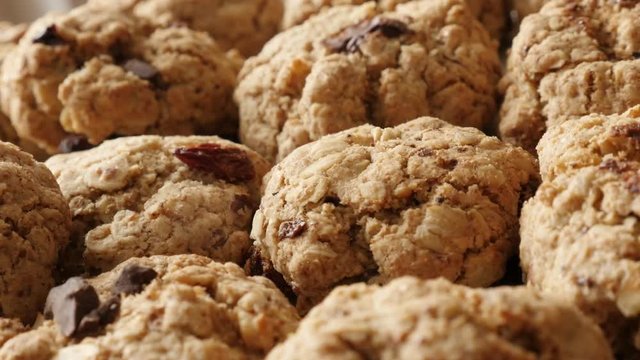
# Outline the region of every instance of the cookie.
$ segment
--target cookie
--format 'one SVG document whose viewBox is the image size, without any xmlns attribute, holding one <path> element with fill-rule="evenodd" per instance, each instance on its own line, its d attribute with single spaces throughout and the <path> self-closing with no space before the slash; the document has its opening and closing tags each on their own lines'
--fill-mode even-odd
<svg viewBox="0 0 640 360">
<path fill-rule="evenodd" d="M 9 118 L 0 110 L 0 141 L 10 142 L 18 145 L 21 149 L 30 153 L 38 160 L 44 160 L 47 156 L 45 152 L 40 149 L 32 142 L 19 138 Z M 15 48 L 18 42 L 23 35 L 27 28 L 27 24 L 13 24 L 0 21 L 0 71 L 1 69 L 3 60 L 8 53 Z"/>
<path fill-rule="evenodd" d="M 27 331 L 27 329 L 22 323 L 22 322 L 16 319 L 2 318 L 0 316 L 0 348 L 9 340 L 14 337 L 23 332 Z"/>
<path fill-rule="evenodd" d="M 349 5 L 357 5 L 367 2 L 362 0 L 284 0 L 284 13 L 282 25 L 284 29 L 300 24 L 310 17 L 332 6 Z M 502 32 L 506 22 L 506 11 L 504 2 L 500 0 L 466 0 L 467 3 L 476 17 L 485 27 L 494 38 L 498 39 L 502 36 Z M 393 10 L 398 4 L 410 1 L 411 0 L 383 0 L 378 2 L 379 6 L 388 11 Z"/>
<path fill-rule="evenodd" d="M 517 144 L 533 152 L 538 141 L 546 129 L 564 121 L 593 113 L 610 114 L 621 113 L 640 102 L 640 22 L 636 21 L 640 15 L 640 3 L 632 1 L 584 0 L 555 0 L 547 3 L 541 11 L 525 18 L 515 39 L 507 61 L 507 72 L 500 85 L 505 98 L 501 109 L 499 131 L 504 140 Z"/>
<path fill-rule="evenodd" d="M 113 136 L 148 134 L 183 135 L 200 134 L 235 134 L 237 127 L 237 111 L 232 101 L 232 96 L 238 64 L 224 53 L 208 35 L 182 27 L 156 28 L 137 18 L 84 6 L 63 15 L 49 15 L 38 20 L 32 25 L 15 50 L 8 54 L 4 62 L 0 90 L 3 110 L 10 118 L 20 137 L 33 141 L 50 153 L 57 153 L 61 142 L 72 133 L 85 136 L 92 145 Z"/>
<path fill-rule="evenodd" d="M 334 287 L 340 284 L 361 281 L 384 283 L 402 275 L 413 275 L 425 278 L 443 277 L 469 286 L 488 286 L 503 276 L 506 261 L 517 245 L 519 203 L 526 198 L 537 180 L 536 161 L 524 150 L 502 143 L 496 138 L 486 136 L 476 129 L 455 127 L 434 118 L 421 118 L 396 127 L 384 129 L 366 125 L 325 137 L 298 149 L 271 170 L 265 178 L 264 196 L 254 218 L 251 236 L 261 261 L 279 272 L 298 296 L 297 305 L 303 311 L 320 300 Z"/>
<path fill-rule="evenodd" d="M 302 321 L 297 331 L 268 355 L 269 360 L 304 359 L 355 359 L 364 358 L 387 359 L 569 359 L 613 359 L 610 349 L 600 329 L 574 307 L 543 298 L 525 287 L 503 287 L 488 289 L 473 289 L 453 284 L 443 279 L 426 281 L 404 276 L 384 286 L 359 284 L 341 287 L 335 290 Z"/>
<path fill-rule="evenodd" d="M 622 159 L 640 161 L 640 106 L 637 106 L 622 114 L 609 116 L 594 114 L 562 123 L 549 129 L 544 135 L 537 146 L 542 177 L 546 180 L 551 180 L 561 174 L 571 173 L 580 168 L 591 166 L 598 166 L 606 156 L 610 155 Z"/>
<path fill-rule="evenodd" d="M 26 359 L 38 360 L 75 358 L 108 359 L 261 359 L 277 343 L 297 328 L 298 316 L 295 310 L 271 282 L 261 277 L 247 277 L 239 266 L 230 263 L 221 264 L 204 257 L 194 255 L 168 256 L 131 259 L 109 272 L 92 279 L 74 278 L 51 292 L 48 300 L 51 305 L 49 316 L 53 318 L 32 331 L 16 336 L 0 349 L 0 358 L 9 360 Z"/>
<path fill-rule="evenodd" d="M 622 358 L 629 354 L 638 354 L 640 333 L 640 261 L 640 222 L 640 204 L 638 194 L 640 187 L 640 162 L 620 160 L 608 156 L 598 165 L 585 167 L 557 175 L 554 179 L 543 182 L 533 199 L 524 205 L 521 218 L 521 243 L 520 248 L 521 264 L 529 285 L 547 296 L 575 304 L 601 326 L 611 342 Z"/>
<path fill-rule="evenodd" d="M 372 2 L 358 6 L 339 6 L 331 8 L 301 25 L 280 33 L 269 42 L 258 56 L 248 59 L 241 71 L 235 97 L 240 109 L 240 137 L 243 142 L 270 160 L 280 160 L 296 148 L 325 135 L 368 123 L 378 126 L 393 126 L 424 115 L 436 116 L 457 125 L 482 127 L 493 118 L 495 111 L 495 84 L 501 70 L 496 45 L 462 0 L 413 1 L 398 5 L 394 11 L 385 11 Z"/>
<path fill-rule="evenodd" d="M 89 4 L 99 7 L 127 12 L 148 20 L 159 26 L 169 26 L 175 24 L 185 24 L 193 29 L 209 33 L 224 50 L 236 49 L 246 56 L 250 56 L 258 53 L 264 44 L 278 32 L 283 10 L 282 0 L 239 0 L 231 1 L 209 0 L 192 0 L 187 2 L 179 0 L 90 0 Z"/>
<path fill-rule="evenodd" d="M 243 146 L 215 137 L 175 137 L 139 136 L 110 140 L 91 150 L 53 156 L 46 163 L 56 177 L 71 208 L 73 219 L 72 247 L 62 265 L 70 268 L 66 276 L 79 272 L 83 262 L 87 271 L 106 271 L 128 258 L 138 256 L 193 253 L 207 256 L 220 261 L 240 262 L 250 245 L 249 230 L 253 213 L 259 202 L 261 178 L 268 170 L 268 164 L 259 155 Z"/>
<path fill-rule="evenodd" d="M 542 7 L 548 0 L 509 0 L 509 6 L 512 11 L 512 15 L 515 17 L 515 21 L 518 22 L 525 18 L 527 16 L 534 13 L 538 12 Z"/>
<path fill-rule="evenodd" d="M 18 318 L 27 323 L 31 323 L 44 303 L 48 291 L 53 285 L 53 277 L 52 273 L 58 259 L 58 254 L 68 242 L 71 223 L 69 208 L 51 172 L 42 164 L 35 161 L 32 156 L 20 150 L 14 145 L 0 141 L 0 226 L 2 230 L 0 234 L 0 317 Z"/>
</svg>

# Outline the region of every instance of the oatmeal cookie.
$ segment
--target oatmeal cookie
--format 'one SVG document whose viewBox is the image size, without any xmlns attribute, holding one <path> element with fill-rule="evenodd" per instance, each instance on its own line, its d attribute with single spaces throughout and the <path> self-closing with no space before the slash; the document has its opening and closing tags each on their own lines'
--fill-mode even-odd
<svg viewBox="0 0 640 360">
<path fill-rule="evenodd" d="M 512 12 L 515 22 L 517 23 L 529 15 L 538 12 L 546 2 L 550 0 L 509 0 L 509 6 Z"/>
<path fill-rule="evenodd" d="M 459 128 L 433 118 L 421 118 L 394 128 L 384 129 L 366 125 L 325 137 L 298 149 L 271 170 L 265 179 L 264 196 L 254 218 L 251 236 L 262 263 L 272 267 L 280 273 L 298 296 L 297 304 L 302 311 L 319 300 L 338 284 L 360 281 L 385 283 L 396 277 L 408 275 L 430 278 L 441 276 L 465 285 L 488 286 L 503 276 L 506 261 L 517 245 L 519 203 L 528 195 L 537 179 L 535 160 L 523 150 L 503 143 L 472 128 Z"/>
<path fill-rule="evenodd" d="M 606 116 L 595 114 L 565 122 L 551 128 L 544 134 L 537 147 L 542 177 L 546 180 L 551 180 L 560 174 L 569 173 L 581 168 L 591 166 L 598 166 L 607 155 L 626 160 L 640 161 L 640 106 L 636 106 L 623 114 Z"/>
<path fill-rule="evenodd" d="M 523 270 L 526 274 L 528 284 L 548 296 L 576 304 L 583 312 L 591 317 L 602 327 L 616 349 L 622 354 L 629 352 L 637 354 L 640 349 L 640 261 L 640 197 L 640 163 L 636 161 L 626 161 L 607 156 L 599 165 L 586 166 L 569 173 L 562 173 L 542 184 L 534 198 L 527 202 L 522 210 L 520 255 Z"/>
<path fill-rule="evenodd" d="M 453 284 L 443 279 L 427 281 L 406 277 L 393 281 L 385 286 L 359 284 L 341 287 L 335 290 L 302 321 L 297 332 L 270 353 L 267 360 L 306 359 L 358 359 L 362 358 L 381 359 L 456 359 L 465 360 L 508 359 L 515 360 L 548 359 L 565 360 L 586 359 L 597 360 L 613 359 L 611 350 L 599 328 L 576 308 L 561 302 L 546 299 L 524 287 L 504 287 L 488 289 L 473 289 Z"/>
<path fill-rule="evenodd" d="M 44 165 L 35 161 L 32 156 L 20 150 L 14 145 L 8 143 L 0 142 L 0 236 L 0 317 L 18 318 L 27 323 L 31 323 L 44 303 L 48 291 L 53 285 L 53 277 L 52 273 L 58 259 L 58 254 L 68 242 L 71 225 L 71 218 L 69 208 L 54 177 Z"/>
<path fill-rule="evenodd" d="M 501 82 L 500 89 L 506 96 L 501 110 L 500 133 L 504 140 L 517 144 L 533 152 L 537 143 L 547 128 L 558 124 L 568 119 L 595 113 L 609 114 L 622 113 L 640 102 L 640 24 L 637 20 L 640 16 L 640 2 L 633 1 L 585 0 L 555 0 L 547 3 L 541 11 L 525 18 L 515 39 L 507 63 L 507 73 Z"/>
<path fill-rule="evenodd" d="M 27 331 L 27 329 L 21 321 L 17 319 L 1 318 L 0 316 L 0 348 L 9 340 L 21 333 Z"/>
<path fill-rule="evenodd" d="M 209 33 L 224 50 L 236 49 L 245 56 L 250 56 L 258 53 L 264 44 L 278 32 L 283 12 L 282 0 L 237 0 L 231 1 L 215 0 L 90 0 L 88 4 L 104 8 L 128 12 L 145 19 L 159 26 L 169 26 L 173 24 L 185 24 L 193 29 Z"/>
<path fill-rule="evenodd" d="M 261 359 L 274 346 L 295 329 L 299 320 L 295 310 L 271 282 L 261 277 L 247 277 L 239 266 L 230 263 L 221 264 L 197 255 L 179 255 L 170 257 L 160 256 L 131 259 L 112 270 L 93 279 L 73 278 L 51 292 L 48 299 L 47 315 L 53 318 L 32 331 L 14 337 L 0 349 L 0 358 L 7 360 L 29 359 L 33 360 L 64 359 L 240 359 Z"/>
<path fill-rule="evenodd" d="M 284 29 L 300 24 L 312 16 L 332 6 L 349 5 L 357 5 L 365 3 L 367 0 L 284 0 L 284 13 L 282 25 Z M 506 20 L 506 11 L 504 1 L 500 0 L 466 0 L 472 12 L 476 17 L 485 27 L 494 38 L 499 39 L 502 33 Z M 381 8 L 391 12 L 398 4 L 411 1 L 412 0 L 379 0 L 378 3 Z"/>
<path fill-rule="evenodd" d="M 358 6 L 336 6 L 274 37 L 258 56 L 248 59 L 241 71 L 235 97 L 240 109 L 240 136 L 242 141 L 270 160 L 280 160 L 297 147 L 326 135 L 367 123 L 383 126 L 394 126 L 420 116 L 431 115 L 458 125 L 482 127 L 493 118 L 495 111 L 495 85 L 501 70 L 496 45 L 462 0 L 435 0 L 431 1 L 416 1 L 398 5 L 394 11 L 385 11 L 372 2 Z"/>
<path fill-rule="evenodd" d="M 249 245 L 249 229 L 254 210 L 259 202 L 261 178 L 268 171 L 268 164 L 259 155 L 243 146 L 215 137 L 190 136 L 186 137 L 139 136 L 110 140 L 91 150 L 53 156 L 46 163 L 57 178 L 63 193 L 70 205 L 73 217 L 72 249 L 67 255 L 77 260 L 66 259 L 62 265 L 67 267 L 81 265 L 78 255 L 83 252 L 86 269 L 106 271 L 130 257 L 161 254 L 166 255 L 194 253 L 208 256 L 216 260 L 240 262 Z"/>
<path fill-rule="evenodd" d="M 0 91 L 2 107 L 21 137 L 35 142 L 50 153 L 60 152 L 59 145 L 70 134 L 84 135 L 90 143 L 97 144 L 113 135 L 159 134 L 174 135 L 209 134 L 234 134 L 237 129 L 237 113 L 232 97 L 238 64 L 227 56 L 208 35 L 181 27 L 156 28 L 141 20 L 117 13 L 101 11 L 89 6 L 83 6 L 63 15 L 48 15 L 36 21 L 21 40 L 17 48 L 8 54 L 3 64 Z"/>
</svg>

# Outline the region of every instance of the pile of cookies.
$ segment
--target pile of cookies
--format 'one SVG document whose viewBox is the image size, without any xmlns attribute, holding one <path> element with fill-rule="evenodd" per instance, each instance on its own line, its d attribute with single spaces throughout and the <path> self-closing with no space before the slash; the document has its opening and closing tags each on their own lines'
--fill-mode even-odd
<svg viewBox="0 0 640 360">
<path fill-rule="evenodd" d="M 640 0 L 618 0 L 322 0 L 93 0 L 66 13 L 50 13 L 30 24 L 0 23 L 0 280 L 0 360 L 97 359 L 640 359 Z"/>
</svg>

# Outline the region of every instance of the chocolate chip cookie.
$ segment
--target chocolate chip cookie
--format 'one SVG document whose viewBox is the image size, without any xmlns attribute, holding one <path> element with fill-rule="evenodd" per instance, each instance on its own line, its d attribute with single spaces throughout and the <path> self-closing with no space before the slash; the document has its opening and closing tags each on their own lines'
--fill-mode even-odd
<svg viewBox="0 0 640 360">
<path fill-rule="evenodd" d="M 530 192 L 537 179 L 537 163 L 526 151 L 503 143 L 472 128 L 459 128 L 433 118 L 421 118 L 394 128 L 382 128 L 366 125 L 325 137 L 298 149 L 271 170 L 265 181 L 264 196 L 254 218 L 251 236 L 263 266 L 271 266 L 282 275 L 298 297 L 297 305 L 303 311 L 321 299 L 334 287 L 340 284 L 361 281 L 384 283 L 402 275 L 413 275 L 425 278 L 444 277 L 469 286 L 488 286 L 502 277 L 507 259 L 517 246 L 519 204 Z"/>
<path fill-rule="evenodd" d="M 13 144 L 0 142 L 0 236 L 0 317 L 18 318 L 27 323 L 32 322 L 43 305 L 48 291 L 53 285 L 53 270 L 58 259 L 58 254 L 68 242 L 71 223 L 69 208 L 51 172 L 42 164 L 35 161 L 32 156 L 20 150 Z"/>
<path fill-rule="evenodd" d="M 637 106 L 622 114 L 616 114 L 607 116 L 595 114 L 565 122 L 548 130 L 541 139 L 537 147 L 543 180 L 551 180 L 562 173 L 569 173 L 581 168 L 591 166 L 598 166 L 608 155 L 627 160 L 640 161 L 640 106 Z"/>
<path fill-rule="evenodd" d="M 303 22 L 310 17 L 332 6 L 349 5 L 357 5 L 365 3 L 366 0 L 284 0 L 284 7 L 285 7 L 282 27 L 286 29 L 299 24 Z M 506 12 L 504 0 L 466 0 L 467 3 L 476 17 L 485 27 L 494 38 L 498 39 L 502 36 L 502 32 L 506 21 Z M 412 0 L 379 0 L 378 4 L 384 9 L 391 12 L 397 5 Z"/>
<path fill-rule="evenodd" d="M 590 359 L 613 359 L 611 351 L 600 329 L 574 307 L 557 301 L 545 299 L 525 287 L 506 287 L 487 289 L 474 289 L 452 284 L 443 279 L 426 281 L 406 276 L 382 287 L 360 284 L 341 287 L 335 290 L 302 321 L 297 332 L 272 351 L 267 358 L 271 360 L 302 359 L 355 359 L 364 358 L 387 359 L 519 359 L 555 359 L 559 360 Z"/>
<path fill-rule="evenodd" d="M 57 178 L 63 193 L 70 205 L 73 217 L 72 249 L 62 265 L 68 267 L 85 264 L 87 270 L 108 270 L 130 257 L 160 254 L 167 255 L 190 253 L 205 255 L 217 260 L 240 262 L 249 245 L 249 229 L 254 210 L 259 202 L 261 178 L 269 169 L 267 162 L 254 152 L 243 146 L 215 137 L 177 137 L 141 136 L 110 140 L 91 150 L 53 156 L 46 163 Z M 78 258 L 84 251 L 84 261 Z M 70 269 L 73 274 L 79 271 Z"/>
<path fill-rule="evenodd" d="M 209 33 L 224 50 L 236 49 L 246 56 L 250 56 L 258 53 L 264 44 L 278 32 L 283 10 L 282 0 L 236 0 L 232 1 L 210 0 L 191 0 L 186 2 L 182 0 L 89 0 L 91 5 L 109 9 L 128 12 L 142 18 L 146 19 L 159 26 L 169 26 L 173 24 L 185 24 L 193 29 Z"/>
<path fill-rule="evenodd" d="M 8 54 L 4 62 L 0 90 L 3 110 L 10 118 L 20 137 L 33 141 L 50 153 L 60 152 L 59 144 L 70 134 L 85 136 L 91 144 L 97 144 L 111 136 L 145 134 L 189 135 L 194 134 L 235 134 L 237 127 L 237 111 L 231 99 L 239 64 L 224 53 L 208 35 L 181 27 L 157 28 L 140 19 L 87 6 L 83 6 L 63 15 L 49 15 L 38 20 L 32 25 L 15 50 Z"/>
<path fill-rule="evenodd" d="M 235 97 L 240 109 L 240 137 L 243 142 L 271 160 L 280 160 L 296 148 L 325 135 L 367 123 L 383 126 L 393 126 L 424 115 L 432 115 L 458 125 L 481 127 L 494 117 L 495 111 L 495 84 L 501 70 L 496 45 L 462 0 L 435 0 L 431 1 L 415 1 L 398 5 L 394 11 L 386 11 L 372 2 L 358 6 L 341 6 L 331 8 L 301 25 L 282 32 L 268 43 L 260 54 L 248 60 L 241 71 Z"/>
<path fill-rule="evenodd" d="M 501 111 L 500 134 L 504 140 L 520 145 L 532 152 L 546 129 L 569 119 L 595 113 L 609 114 L 620 113 L 640 103 L 640 28 L 640 2 L 634 1 L 583 0 L 555 0 L 547 3 L 540 11 L 525 18 L 515 39 L 507 63 L 507 73 L 501 82 L 501 89 L 506 95 Z"/>
<path fill-rule="evenodd" d="M 50 292 L 46 316 L 52 318 L 34 330 L 14 337 L 0 349 L 0 358 L 8 360 L 29 359 L 142 359 L 261 359 L 276 344 L 297 328 L 298 316 L 295 310 L 271 282 L 261 277 L 247 277 L 239 266 L 230 263 L 221 264 L 204 257 L 193 255 L 170 256 L 131 259 L 109 272 L 92 279 L 73 278 Z"/>
</svg>

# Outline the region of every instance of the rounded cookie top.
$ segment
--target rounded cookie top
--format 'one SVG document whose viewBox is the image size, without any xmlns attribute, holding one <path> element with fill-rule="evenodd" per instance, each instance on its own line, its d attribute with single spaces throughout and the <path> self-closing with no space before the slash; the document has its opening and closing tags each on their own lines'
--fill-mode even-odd
<svg viewBox="0 0 640 360">
<path fill-rule="evenodd" d="M 9 117 L 20 136 L 33 141 L 51 153 L 60 152 L 59 144 L 71 133 L 84 135 L 94 145 L 113 135 L 133 135 L 151 133 L 174 135 L 207 134 L 232 134 L 236 131 L 237 111 L 231 99 L 238 64 L 227 56 L 208 35 L 181 27 L 157 28 L 140 19 L 83 5 L 64 15 L 48 15 L 36 21 L 14 50 L 5 58 L 0 85 L 2 107 Z"/>
<path fill-rule="evenodd" d="M 193 255 L 167 256 L 131 259 L 109 272 L 88 280 L 74 278 L 51 292 L 48 301 L 51 305 L 48 315 L 53 318 L 34 330 L 15 337 L 0 348 L 0 358 L 14 360 L 36 353 L 44 359 L 56 358 L 161 359 L 259 359 L 297 327 L 299 319 L 294 308 L 271 282 L 261 277 L 247 277 L 239 266 L 230 263 L 221 264 L 204 257 Z M 71 297 L 67 294 L 84 294 Z"/>
<path fill-rule="evenodd" d="M 254 218 L 251 236 L 262 260 L 280 272 L 298 296 L 298 306 L 302 309 L 319 300 L 338 284 L 357 281 L 384 282 L 403 275 L 412 275 L 428 278 L 442 276 L 460 283 L 475 286 L 487 286 L 502 277 L 506 260 L 512 253 L 517 243 L 517 219 L 520 201 L 527 196 L 537 178 L 535 160 L 525 151 L 503 143 L 472 128 L 459 128 L 433 118 L 421 118 L 394 128 L 383 129 L 366 125 L 325 137 L 298 149 L 273 168 L 266 178 L 263 198 Z"/>
<path fill-rule="evenodd" d="M 521 218 L 521 236 L 520 253 L 522 269 L 526 274 L 528 284 L 542 291 L 545 295 L 574 303 L 601 325 L 614 345 L 623 352 L 625 348 L 632 348 L 640 328 L 638 317 L 640 313 L 640 264 L 638 260 L 640 252 L 640 221 L 640 200 L 638 193 L 640 186 L 640 163 L 607 157 L 603 162 L 595 166 L 587 166 L 568 174 L 560 174 L 540 186 L 535 196 L 524 205 Z M 640 349 L 635 345 L 635 353 Z"/>
<path fill-rule="evenodd" d="M 220 261 L 241 261 L 243 254 L 249 246 L 249 229 L 253 212 L 259 203 L 261 178 L 268 170 L 268 163 L 254 152 L 243 146 L 215 137 L 194 136 L 183 137 L 138 136 L 110 140 L 91 150 L 53 156 L 46 163 L 56 176 L 73 214 L 74 232 L 72 237 L 77 257 L 84 246 L 84 263 L 89 270 L 107 270 L 130 257 L 161 254 L 195 253 L 208 256 Z M 77 265 L 77 261 L 68 260 L 66 265 Z"/>
<path fill-rule="evenodd" d="M 31 155 L 22 151 L 12 144 L 0 142 L 0 226 L 2 230 L 0 236 L 0 316 L 18 318 L 27 323 L 32 322 L 44 303 L 46 295 L 53 283 L 52 272 L 58 259 L 58 254 L 68 242 L 71 223 L 69 208 L 51 172 L 42 164 L 35 161 Z"/>
<path fill-rule="evenodd" d="M 640 148 L 640 106 L 637 106 L 622 114 L 618 115 L 603 115 L 595 114 L 568 121 L 553 127 L 547 131 L 541 139 L 537 147 L 542 178 L 551 180 L 560 174 L 572 172 L 583 167 L 599 165 L 606 156 L 610 155 L 628 160 L 640 161 L 640 156 L 637 152 Z"/>
<path fill-rule="evenodd" d="M 186 2 L 182 0 L 89 0 L 90 5 L 105 8 L 126 11 L 160 26 L 168 26 L 174 24 L 185 24 L 193 29 L 209 33 L 224 50 L 236 49 L 246 56 L 250 56 L 258 53 L 264 44 L 278 32 L 283 10 L 283 6 L 281 0 L 236 0 L 232 1 L 210 0 L 193 0 Z"/>
<path fill-rule="evenodd" d="M 610 349 L 600 329 L 577 309 L 559 302 L 545 299 L 525 287 L 512 288 L 473 289 L 452 284 L 443 279 L 427 281 L 405 277 L 382 287 L 360 284 L 341 287 L 335 290 L 303 319 L 298 330 L 270 353 L 267 359 L 343 359 L 366 358 L 389 359 L 557 359 L 613 359 Z"/>
<path fill-rule="evenodd" d="M 525 18 L 515 39 L 507 63 L 507 73 L 501 82 L 501 90 L 506 94 L 501 111 L 500 133 L 502 138 L 532 151 L 546 129 L 571 118 L 596 113 L 610 114 L 623 112 L 640 102 L 640 24 L 637 20 L 640 15 L 640 3 L 633 1 L 585 0 L 555 0 L 547 3 L 541 11 Z"/>
<path fill-rule="evenodd" d="M 243 142 L 269 159 L 280 160 L 297 147 L 326 135 L 367 123 L 383 126 L 393 126 L 424 115 L 432 115 L 458 125 L 481 127 L 493 117 L 495 108 L 495 85 L 500 69 L 496 45 L 462 0 L 413 1 L 398 5 L 394 11 L 385 11 L 373 3 L 356 6 L 336 6 L 274 37 L 257 56 L 248 60 L 241 71 L 235 97 L 240 109 L 240 136 Z"/>
<path fill-rule="evenodd" d="M 285 0 L 282 27 L 286 29 L 299 24 L 303 22 L 310 17 L 332 6 L 347 5 L 357 5 L 367 2 L 363 0 Z M 485 27 L 494 38 L 500 38 L 503 29 L 505 25 L 506 15 L 506 11 L 504 2 L 500 0 L 466 0 L 472 12 L 476 17 Z M 408 2 L 413 0 L 382 0 L 377 2 L 380 7 L 386 10 L 391 10 L 400 3 Z"/>
</svg>

